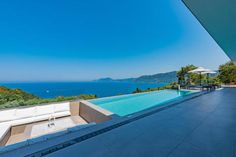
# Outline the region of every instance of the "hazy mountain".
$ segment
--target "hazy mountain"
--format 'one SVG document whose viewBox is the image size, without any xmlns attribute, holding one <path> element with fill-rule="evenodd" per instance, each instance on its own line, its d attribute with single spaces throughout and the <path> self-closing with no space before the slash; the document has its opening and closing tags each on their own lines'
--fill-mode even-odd
<svg viewBox="0 0 236 157">
<path fill-rule="evenodd" d="M 111 81 L 128 82 L 139 82 L 156 83 L 168 83 L 175 82 L 177 81 L 176 72 L 177 71 L 171 71 L 173 72 L 161 73 L 160 73 L 152 75 L 145 75 L 135 78 L 119 79 L 106 78 L 102 78 L 98 80 L 95 81 Z"/>
</svg>

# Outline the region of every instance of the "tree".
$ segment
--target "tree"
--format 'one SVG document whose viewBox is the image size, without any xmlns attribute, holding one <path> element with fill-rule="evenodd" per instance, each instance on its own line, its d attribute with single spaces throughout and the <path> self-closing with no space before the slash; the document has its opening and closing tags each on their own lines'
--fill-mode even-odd
<svg viewBox="0 0 236 157">
<path fill-rule="evenodd" d="M 228 62 L 225 64 L 219 66 L 219 76 L 218 76 L 221 81 L 226 84 L 232 83 L 236 83 L 236 65 L 231 61 L 229 62 Z"/>
<path fill-rule="evenodd" d="M 136 88 L 136 90 L 132 93 L 139 93 L 143 92 L 140 88 Z"/>
<path fill-rule="evenodd" d="M 181 67 L 181 70 L 177 71 L 178 83 L 179 84 L 182 86 L 186 85 L 187 84 L 191 84 L 191 83 L 194 79 L 194 82 L 196 78 L 196 74 L 189 74 L 188 72 L 197 68 L 196 66 L 192 65 L 188 65 L 184 67 Z M 188 76 L 186 79 L 187 74 Z"/>
</svg>

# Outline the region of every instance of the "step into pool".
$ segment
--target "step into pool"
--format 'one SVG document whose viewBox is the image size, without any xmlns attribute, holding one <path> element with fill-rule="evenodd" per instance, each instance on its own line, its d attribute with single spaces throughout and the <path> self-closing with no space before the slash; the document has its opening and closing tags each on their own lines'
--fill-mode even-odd
<svg viewBox="0 0 236 157">
<path fill-rule="evenodd" d="M 125 116 L 147 109 L 156 106 L 160 106 L 165 104 L 168 102 L 176 100 L 184 97 L 195 92 L 190 91 L 186 91 L 168 90 L 160 90 L 162 91 L 149 92 L 145 93 L 133 94 L 118 96 L 102 98 L 90 100 L 90 102 L 96 105 L 112 112 L 120 116 Z"/>
</svg>

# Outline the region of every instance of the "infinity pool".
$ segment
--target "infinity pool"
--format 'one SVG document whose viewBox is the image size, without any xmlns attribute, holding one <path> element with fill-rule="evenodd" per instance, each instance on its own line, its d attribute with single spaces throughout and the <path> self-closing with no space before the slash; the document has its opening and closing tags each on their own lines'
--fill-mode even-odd
<svg viewBox="0 0 236 157">
<path fill-rule="evenodd" d="M 131 94 L 127 95 L 110 97 L 97 99 L 91 100 L 90 102 L 94 104 L 112 112 L 120 116 L 124 116 L 132 114 L 136 112 L 138 112 L 151 107 L 164 105 L 166 103 L 174 100 L 179 99 L 193 93 L 192 91 L 187 91 L 167 90 L 161 90 L 163 91 L 158 91 L 145 93 L 137 94 Z"/>
</svg>

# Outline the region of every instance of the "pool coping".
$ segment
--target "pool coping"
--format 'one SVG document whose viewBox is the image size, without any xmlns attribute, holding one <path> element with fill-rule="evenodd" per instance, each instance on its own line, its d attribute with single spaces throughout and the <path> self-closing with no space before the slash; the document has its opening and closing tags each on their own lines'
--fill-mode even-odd
<svg viewBox="0 0 236 157">
<path fill-rule="evenodd" d="M 160 92 L 164 90 L 165 90 L 177 91 L 174 89 L 163 89 L 163 90 L 159 90 L 149 91 L 137 93 L 124 94 L 120 95 L 110 96 L 95 98 L 86 100 L 86 101 L 90 101 L 88 102 L 95 100 L 99 100 L 113 98 L 125 96 L 135 95 L 139 95 L 146 94 L 154 92 Z M 201 90 L 190 90 L 180 89 L 180 91 L 189 91 L 198 92 Z"/>
<path fill-rule="evenodd" d="M 33 157 L 37 156 L 38 157 L 50 154 L 57 151 L 81 142 L 101 134 L 105 133 L 109 131 L 130 123 L 140 119 L 151 115 L 167 109 L 180 104 L 183 102 L 193 99 L 206 94 L 210 93 L 212 91 L 201 91 L 203 92 L 199 92 L 188 95 L 185 97 L 166 103 L 166 105 L 162 106 L 155 106 L 131 115 L 132 116 L 117 117 L 109 121 L 86 128 L 82 129 L 75 133 L 70 133 L 71 137 L 66 138 L 62 139 L 59 139 L 60 142 L 56 142 L 52 139 L 47 141 L 47 145 L 45 145 L 41 143 L 35 143 L 41 146 L 37 146 L 38 150 L 34 150 L 36 151 L 30 153 L 26 151 L 27 152 L 21 151 L 25 153 L 24 156 L 29 157 Z M 28 150 L 30 148 L 25 148 L 31 146 L 29 145 L 23 147 Z M 22 147 L 21 147 L 17 149 L 22 149 Z M 4 152 L 2 153 L 8 153 L 6 152 L 8 151 Z M 56 137 L 59 138 L 61 137 Z"/>
</svg>

